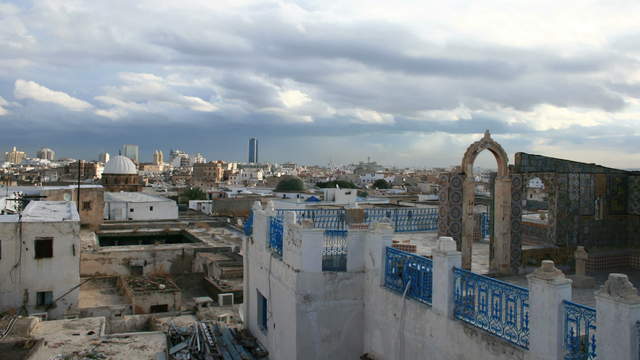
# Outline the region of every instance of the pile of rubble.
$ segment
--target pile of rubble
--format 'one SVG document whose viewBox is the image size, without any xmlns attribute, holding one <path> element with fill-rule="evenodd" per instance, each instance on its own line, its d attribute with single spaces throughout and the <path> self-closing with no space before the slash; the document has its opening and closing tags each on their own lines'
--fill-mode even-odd
<svg viewBox="0 0 640 360">
<path fill-rule="evenodd" d="M 227 327 L 222 323 L 207 321 L 198 321 L 187 327 L 179 327 L 172 324 L 169 327 L 168 336 L 170 349 L 169 354 L 170 358 L 174 360 L 208 360 L 229 359 L 240 360 L 261 359 L 266 358 L 268 354 L 265 349 L 258 344 L 254 337 L 245 331 Z"/>
</svg>

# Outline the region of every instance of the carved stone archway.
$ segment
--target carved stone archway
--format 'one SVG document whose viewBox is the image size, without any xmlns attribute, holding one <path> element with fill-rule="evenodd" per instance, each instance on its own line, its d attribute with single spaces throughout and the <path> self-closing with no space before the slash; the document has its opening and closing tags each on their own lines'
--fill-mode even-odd
<svg viewBox="0 0 640 360">
<path fill-rule="evenodd" d="M 511 261 L 511 179 L 508 166 L 508 157 L 502 146 L 492 139 L 488 129 L 482 139 L 473 143 L 467 148 L 462 161 L 461 168 L 464 181 L 462 188 L 462 230 L 461 239 L 462 267 L 471 270 L 474 222 L 475 190 L 473 167 L 475 160 L 480 152 L 487 150 L 491 152 L 496 159 L 498 168 L 494 193 L 494 231 L 491 245 L 490 271 L 504 274 L 512 272 Z"/>
</svg>

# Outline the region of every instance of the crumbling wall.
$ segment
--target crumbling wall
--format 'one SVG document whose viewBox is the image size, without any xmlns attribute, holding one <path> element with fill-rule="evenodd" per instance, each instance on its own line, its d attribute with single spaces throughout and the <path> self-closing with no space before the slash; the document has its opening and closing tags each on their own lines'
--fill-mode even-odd
<svg viewBox="0 0 640 360">
<path fill-rule="evenodd" d="M 111 276 L 132 275 L 132 266 L 142 266 L 143 274 L 160 273 L 176 274 L 192 272 L 195 255 L 200 252 L 208 252 L 231 251 L 226 247 L 218 247 L 196 246 L 187 244 L 179 245 L 156 245 L 109 247 L 90 252 L 83 253 L 80 265 L 80 272 L 82 277 L 97 276 Z"/>
</svg>

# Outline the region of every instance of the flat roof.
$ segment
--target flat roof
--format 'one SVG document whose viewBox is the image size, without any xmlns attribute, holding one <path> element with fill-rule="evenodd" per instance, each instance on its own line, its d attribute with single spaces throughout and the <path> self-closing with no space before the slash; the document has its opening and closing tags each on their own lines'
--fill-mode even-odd
<svg viewBox="0 0 640 360">
<path fill-rule="evenodd" d="M 0 222 L 15 222 L 19 221 L 26 222 L 52 222 L 75 221 L 80 221 L 80 219 L 74 202 L 68 201 L 31 201 L 27 206 L 22 213 L 21 221 L 19 215 L 0 215 Z"/>
<path fill-rule="evenodd" d="M 107 202 L 165 202 L 169 201 L 173 202 L 175 201 L 162 196 L 139 192 L 104 192 L 104 201 Z"/>
<path fill-rule="evenodd" d="M 78 188 L 77 184 L 75 185 L 70 185 L 48 186 L 10 186 L 8 187 L 4 186 L 0 186 L 0 195 L 5 195 L 7 191 L 10 193 L 17 192 L 21 192 L 27 194 L 37 194 L 42 191 L 53 190 L 74 190 Z M 103 188 L 103 186 L 98 184 L 81 184 L 80 187 L 82 189 Z"/>
</svg>

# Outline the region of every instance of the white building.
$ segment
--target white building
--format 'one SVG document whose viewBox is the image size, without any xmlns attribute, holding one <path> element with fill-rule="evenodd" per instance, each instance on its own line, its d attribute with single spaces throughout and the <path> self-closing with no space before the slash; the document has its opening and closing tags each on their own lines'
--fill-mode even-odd
<svg viewBox="0 0 640 360">
<path fill-rule="evenodd" d="M 380 180 L 380 179 L 384 180 L 390 184 L 393 184 L 395 181 L 395 176 L 393 175 L 389 175 L 382 172 L 378 172 L 374 173 L 368 173 L 363 175 L 359 177 L 360 184 L 364 185 L 373 184 L 376 180 Z"/>
<path fill-rule="evenodd" d="M 344 205 L 355 204 L 357 200 L 357 189 L 350 189 L 328 188 L 323 188 L 322 190 L 324 198 L 324 202 L 332 202 L 337 205 Z"/>
<path fill-rule="evenodd" d="M 294 212 L 287 212 L 282 223 L 272 220 L 276 214 L 271 203 L 264 210 L 257 202 L 253 207 L 253 234 L 243 242 L 244 266 L 244 301 L 241 313 L 245 325 L 268 350 L 270 359 L 371 359 L 498 360 L 563 360 L 569 351 L 596 350 L 598 359 L 633 359 L 638 353 L 636 322 L 640 320 L 640 296 L 624 274 L 611 274 L 608 281 L 596 294 L 596 308 L 583 307 L 576 310 L 566 310 L 572 297 L 572 282 L 548 260 L 528 277 L 528 289 L 460 269 L 462 256 L 452 238 L 442 237 L 431 251 L 432 259 L 392 248 L 393 228 L 387 223 L 378 223 L 341 230 L 326 230 L 314 227 L 310 220 L 298 221 Z M 575 350 L 565 342 L 568 335 L 581 344 Z M 584 324 L 585 316 L 592 316 L 592 324 Z M 572 316 L 578 316 L 576 322 L 566 321 Z M 585 326 L 592 336 L 584 336 Z M 574 315 L 573 311 L 582 311 L 583 315 Z M 577 358 L 588 358 L 579 354 Z"/>
<path fill-rule="evenodd" d="M 104 199 L 105 204 L 104 211 L 104 220 L 127 221 L 169 220 L 178 219 L 178 207 L 175 201 L 161 196 L 157 196 L 140 192 L 104 192 Z"/>
<path fill-rule="evenodd" d="M 57 319 L 74 312 L 78 305 L 79 288 L 73 288 L 80 283 L 79 267 L 80 263 L 80 220 L 74 203 L 67 201 L 31 201 L 21 215 L 0 215 L 0 273 L 4 275 L 0 276 L 0 311 L 17 310 L 24 308 L 29 314 L 46 313 L 49 318 Z"/>
</svg>

